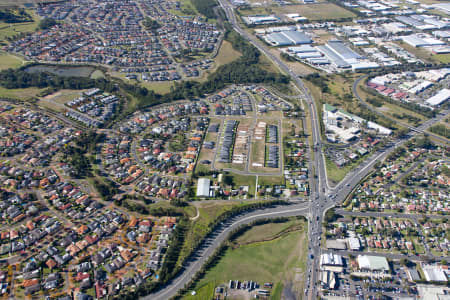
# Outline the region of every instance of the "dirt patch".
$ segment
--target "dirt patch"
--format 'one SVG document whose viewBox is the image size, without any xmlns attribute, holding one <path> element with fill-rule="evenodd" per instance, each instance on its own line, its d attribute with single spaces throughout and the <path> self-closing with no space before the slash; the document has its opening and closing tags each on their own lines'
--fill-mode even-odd
<svg viewBox="0 0 450 300">
<path fill-rule="evenodd" d="M 286 300 L 295 300 L 299 299 L 297 294 L 295 290 L 294 291 L 292 282 L 286 282 L 284 286 L 281 299 Z"/>
<path fill-rule="evenodd" d="M 62 93 L 63 92 L 59 91 L 48 95 L 44 97 L 43 98 L 43 99 L 48 100 L 52 99 L 61 95 Z"/>
</svg>

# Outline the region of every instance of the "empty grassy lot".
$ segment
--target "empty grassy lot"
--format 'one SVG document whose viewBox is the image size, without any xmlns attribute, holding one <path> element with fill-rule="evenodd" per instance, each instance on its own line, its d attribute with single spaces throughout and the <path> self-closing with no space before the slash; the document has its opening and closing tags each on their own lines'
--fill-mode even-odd
<svg viewBox="0 0 450 300">
<path fill-rule="evenodd" d="M 244 205 L 240 202 L 234 201 L 222 201 L 206 200 L 208 201 L 199 202 L 194 205 L 197 207 L 199 213 L 199 217 L 191 222 L 190 226 L 189 226 L 185 241 L 181 250 L 179 258 L 178 263 L 181 263 L 183 259 L 187 256 L 190 251 L 194 246 L 198 240 L 202 239 L 210 227 L 212 222 L 223 213 L 229 210 L 234 206 Z M 189 212 L 190 216 L 197 214 Z M 245 203 L 253 203 L 251 201 Z M 188 208 L 192 208 L 189 205 Z"/>
<path fill-rule="evenodd" d="M 307 75 L 318 71 L 311 67 L 298 61 L 293 61 L 295 62 L 289 61 L 284 61 L 284 63 L 288 65 L 296 74 L 301 75 Z M 281 52 L 279 49 L 275 48 L 268 49 L 272 54 L 281 59 Z"/>
<path fill-rule="evenodd" d="M 143 81 L 145 82 L 140 82 L 140 84 L 150 90 L 152 90 L 156 93 L 163 94 L 170 92 L 170 88 L 173 87 L 174 87 L 174 81 L 154 82 L 147 82 Z"/>
<path fill-rule="evenodd" d="M 354 166 L 352 164 L 348 164 L 340 168 L 332 161 L 327 157 L 325 159 L 326 163 L 326 167 L 328 180 L 329 180 L 334 184 L 338 184 L 346 175 L 349 171 L 353 169 Z"/>
<path fill-rule="evenodd" d="M 21 89 L 8 89 L 1 87 L 0 88 L 0 97 L 10 98 L 22 100 L 27 100 L 35 96 L 44 89 L 34 88 L 36 87 Z"/>
<path fill-rule="evenodd" d="M 285 181 L 283 176 L 259 176 L 258 179 L 258 185 L 263 186 L 284 185 L 285 183 Z"/>
<path fill-rule="evenodd" d="M 438 61 L 442 63 L 450 63 L 450 54 L 438 54 L 433 57 L 433 58 Z"/>
<path fill-rule="evenodd" d="M 403 123 L 408 123 L 409 125 L 416 126 L 420 123 L 427 119 L 426 117 L 418 113 L 397 105 L 393 103 L 384 102 L 383 106 L 375 109 L 383 112 L 391 118 L 392 118 Z M 357 91 L 361 98 L 365 101 L 370 98 L 376 98 L 367 92 L 363 82 L 361 81 L 357 87 Z M 403 116 L 402 118 L 398 118 L 398 116 Z M 411 117 L 411 119 L 408 118 Z"/>
<path fill-rule="evenodd" d="M 249 194 L 254 195 L 255 193 L 255 188 L 256 178 L 255 176 L 243 175 L 231 173 L 227 175 L 231 175 L 233 178 L 233 188 L 238 188 L 241 186 L 249 186 Z"/>
<path fill-rule="evenodd" d="M 168 10 L 172 13 L 179 16 L 187 16 L 185 15 L 194 16 L 198 16 L 199 14 L 195 7 L 191 2 L 190 0 L 181 0 L 180 3 L 180 10 L 172 9 Z"/>
<path fill-rule="evenodd" d="M 10 54 L 4 53 L 0 53 L 0 70 L 3 70 L 11 68 L 17 68 L 23 65 L 24 61 L 18 57 Z"/>
<path fill-rule="evenodd" d="M 307 243 L 305 242 L 306 224 L 303 220 L 292 220 L 286 223 L 261 225 L 254 227 L 238 238 L 214 267 L 207 272 L 194 288 L 197 294 L 197 296 L 187 295 L 182 299 L 208 299 L 213 293 L 214 288 L 221 284 L 227 284 L 229 280 L 251 280 L 256 281 L 262 285 L 266 282 L 273 282 L 274 284 L 272 299 L 279 299 L 283 291 L 284 283 L 291 282 L 295 290 L 294 293 L 300 293 L 303 289 L 303 276 L 295 276 L 295 272 L 304 272 L 306 257 L 306 251 Z M 299 227 L 288 233 L 281 233 L 291 226 L 297 226 Z M 208 298 L 199 298 L 200 295 L 206 295 Z"/>
<path fill-rule="evenodd" d="M 9 23 L 0 22 L 0 43 L 7 43 L 6 39 L 22 33 L 26 33 L 35 31 L 38 25 L 39 18 L 34 14 L 33 10 L 26 10 L 33 18 L 33 22 L 16 23 L 8 24 Z M 6 7 L 7 6 L 5 2 L 12 2 L 17 4 L 17 1 L 6 0 L 2 0 L 0 3 L 0 8 L 4 3 Z"/>
<path fill-rule="evenodd" d="M 205 70 L 201 75 L 199 78 L 193 78 L 193 80 L 199 81 L 201 82 L 206 80 L 209 74 L 214 73 L 217 69 L 217 68 L 221 66 L 229 63 L 239 58 L 242 54 L 238 51 L 235 50 L 232 46 L 230 42 L 224 40 L 221 45 L 216 57 L 214 59 L 214 67 L 209 70 Z"/>
<path fill-rule="evenodd" d="M 223 65 L 229 63 L 238 58 L 242 55 L 240 52 L 235 50 L 232 46 L 230 42 L 224 40 L 215 59 L 215 62 L 217 67 L 221 65 Z"/>
<path fill-rule="evenodd" d="M 303 5 L 295 5 L 283 6 L 275 8 L 274 12 L 283 14 L 290 13 L 298 13 L 302 16 L 314 21 L 324 20 L 331 19 L 337 19 L 352 18 L 356 16 L 355 14 L 350 11 L 343 8 L 334 4 L 324 2 L 326 3 L 319 3 Z"/>
</svg>

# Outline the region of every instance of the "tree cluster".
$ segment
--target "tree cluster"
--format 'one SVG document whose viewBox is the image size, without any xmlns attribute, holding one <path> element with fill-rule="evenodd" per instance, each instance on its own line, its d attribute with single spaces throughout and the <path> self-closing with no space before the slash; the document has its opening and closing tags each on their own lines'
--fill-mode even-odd
<svg viewBox="0 0 450 300">
<path fill-rule="evenodd" d="M 57 22 L 52 18 L 43 18 L 39 23 L 39 27 L 41 30 L 45 30 L 50 28 L 57 24 Z"/>
<path fill-rule="evenodd" d="M 326 77 L 322 76 L 321 76 L 317 73 L 313 73 L 306 76 L 305 75 L 305 79 L 309 81 L 320 88 L 322 93 L 329 93 L 330 91 L 329 87 L 327 83 L 328 79 Z"/>
<path fill-rule="evenodd" d="M 100 194 L 104 200 L 108 200 L 113 196 L 119 192 L 118 188 L 117 188 L 115 183 L 110 180 L 106 178 L 104 178 L 104 182 L 100 181 L 101 180 L 94 179 L 94 183 L 97 190 Z"/>
<path fill-rule="evenodd" d="M 18 23 L 29 22 L 33 21 L 33 19 L 31 15 L 27 13 L 24 9 L 20 8 L 16 12 L 10 9 L 4 9 L 0 10 L 0 21 L 2 21 L 6 23 Z"/>
<path fill-rule="evenodd" d="M 445 137 L 449 139 L 450 139 L 450 130 L 446 125 L 440 124 L 436 124 L 438 125 L 431 126 L 429 130 L 434 133 Z"/>
<path fill-rule="evenodd" d="M 194 5 L 198 12 L 205 16 L 206 17 L 212 19 L 214 19 L 216 16 L 214 9 L 214 8 L 217 4 L 217 2 L 216 1 L 206 0 L 191 0 L 192 4 Z"/>
<path fill-rule="evenodd" d="M 148 30 L 154 32 L 162 26 L 155 20 L 154 20 L 147 16 L 144 20 L 143 23 L 144 27 Z"/>
<path fill-rule="evenodd" d="M 15 89 L 33 87 L 44 88 L 51 87 L 61 89 L 87 89 L 96 87 L 108 92 L 116 90 L 114 83 L 103 78 L 93 79 L 82 77 L 64 77 L 45 72 L 33 73 L 26 72 L 24 68 L 18 69 L 8 69 L 0 72 L 0 85 L 8 89 Z"/>
<path fill-rule="evenodd" d="M 80 135 L 76 140 L 75 139 L 73 145 L 69 145 L 63 148 L 62 154 L 63 152 L 62 161 L 67 162 L 72 168 L 71 172 L 74 177 L 80 178 L 91 175 L 91 163 L 86 155 L 91 152 L 95 150 L 96 145 L 104 138 L 104 134 L 98 134 L 94 131 L 90 131 Z"/>
</svg>

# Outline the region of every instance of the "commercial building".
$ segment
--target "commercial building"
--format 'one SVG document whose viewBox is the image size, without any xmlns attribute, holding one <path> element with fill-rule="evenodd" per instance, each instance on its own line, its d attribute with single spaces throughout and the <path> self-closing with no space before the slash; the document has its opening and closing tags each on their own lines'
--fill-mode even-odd
<svg viewBox="0 0 450 300">
<path fill-rule="evenodd" d="M 319 51 L 325 55 L 336 68 L 341 69 L 347 69 L 352 68 L 353 71 L 355 71 L 367 69 L 378 68 L 379 64 L 368 60 L 363 57 L 347 46 L 340 40 L 330 40 L 327 44 L 320 46 L 316 47 Z"/>
<path fill-rule="evenodd" d="M 322 270 L 327 271 L 335 272 L 339 272 L 339 273 L 343 271 L 343 261 L 341 256 L 336 254 L 328 253 L 324 254 L 322 254 L 320 258 L 320 266 Z"/>
<path fill-rule="evenodd" d="M 247 16 L 243 18 L 246 23 L 250 25 L 260 25 L 267 24 L 276 23 L 280 22 L 280 20 L 277 16 L 273 15 L 255 15 L 251 16 Z"/>
<path fill-rule="evenodd" d="M 415 268 L 408 268 L 406 271 L 406 273 L 410 282 L 414 282 L 420 280 L 420 276 L 418 272 Z"/>
<path fill-rule="evenodd" d="M 447 282 L 447 275 L 445 271 L 449 271 L 448 270 L 444 270 L 441 265 L 432 265 L 422 264 L 421 267 L 426 280 L 428 281 L 441 282 Z"/>
<path fill-rule="evenodd" d="M 344 60 L 355 59 L 360 59 L 361 57 L 360 55 L 345 45 L 342 41 L 336 40 L 330 40 L 326 45 L 326 47 L 332 51 L 342 59 Z"/>
<path fill-rule="evenodd" d="M 268 43 L 275 46 L 288 46 L 295 45 L 310 44 L 313 42 L 310 37 L 303 33 L 295 30 L 287 30 L 285 31 L 276 32 L 268 34 L 263 38 L 266 40 L 267 44 Z"/>
<path fill-rule="evenodd" d="M 354 251 L 359 251 L 361 249 L 361 245 L 359 239 L 355 237 L 350 237 L 352 238 L 348 238 L 348 240 L 349 248 Z"/>
<path fill-rule="evenodd" d="M 377 256 L 359 255 L 357 258 L 358 266 L 361 271 L 380 272 L 386 273 L 390 271 L 389 265 L 386 258 L 381 256 Z"/>
<path fill-rule="evenodd" d="M 401 37 L 404 42 L 414 47 L 423 47 L 438 46 L 442 46 L 446 43 L 442 41 L 434 38 L 429 35 L 423 34 L 414 34 L 410 35 Z"/>
<path fill-rule="evenodd" d="M 426 100 L 426 103 L 433 106 L 437 106 L 443 103 L 449 99 L 450 99 L 450 89 L 445 88 L 441 90 L 438 93 Z"/>
<path fill-rule="evenodd" d="M 347 248 L 347 246 L 344 240 L 331 240 L 327 239 L 326 241 L 326 245 L 327 249 L 338 250 L 346 250 Z"/>
<path fill-rule="evenodd" d="M 210 195 L 210 179 L 206 178 L 201 178 L 198 180 L 196 196 L 199 197 L 209 197 Z"/>
<path fill-rule="evenodd" d="M 322 287 L 328 289 L 334 289 L 336 285 L 336 277 L 334 273 L 329 271 L 324 271 L 322 272 L 321 273 L 320 279 L 321 285 Z"/>
</svg>

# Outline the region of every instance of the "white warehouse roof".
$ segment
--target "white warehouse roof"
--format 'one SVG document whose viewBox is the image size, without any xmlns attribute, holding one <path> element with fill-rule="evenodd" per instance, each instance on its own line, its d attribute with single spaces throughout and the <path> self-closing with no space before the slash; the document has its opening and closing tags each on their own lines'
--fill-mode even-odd
<svg viewBox="0 0 450 300">
<path fill-rule="evenodd" d="M 445 88 L 441 90 L 440 90 L 437 94 L 431 97 L 427 100 L 425 101 L 429 104 L 433 106 L 439 105 L 446 101 L 450 98 L 450 89 Z"/>
<path fill-rule="evenodd" d="M 342 258 L 340 255 L 329 253 L 325 253 L 327 254 L 322 254 L 320 258 L 320 265 L 328 265 L 339 266 L 343 266 L 343 263 Z"/>
<path fill-rule="evenodd" d="M 360 269 L 364 269 L 374 271 L 390 271 L 389 266 L 386 258 L 381 256 L 377 256 L 359 255 L 357 258 L 358 264 Z"/>
<path fill-rule="evenodd" d="M 197 187 L 197 191 L 196 196 L 199 197 L 209 197 L 210 183 L 210 179 L 206 178 L 200 178 L 198 181 Z"/>
<path fill-rule="evenodd" d="M 443 282 L 447 282 L 447 277 L 445 273 L 440 267 L 431 265 L 422 265 L 422 269 L 424 274 L 427 281 Z"/>
</svg>

